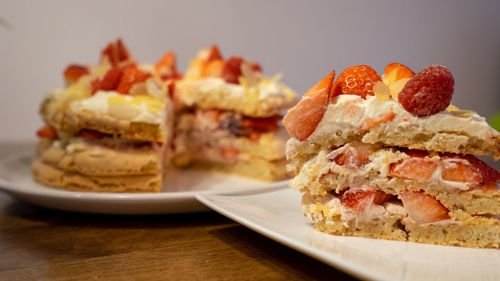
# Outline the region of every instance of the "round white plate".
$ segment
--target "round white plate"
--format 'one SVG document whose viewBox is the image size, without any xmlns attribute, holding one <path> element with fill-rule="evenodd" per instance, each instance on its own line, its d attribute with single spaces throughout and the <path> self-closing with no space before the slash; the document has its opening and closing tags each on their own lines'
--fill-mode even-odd
<svg viewBox="0 0 500 281">
<path fill-rule="evenodd" d="M 69 191 L 45 186 L 33 181 L 31 174 L 31 161 L 33 157 L 35 144 L 27 141 L 27 143 L 0 143 L 0 189 L 17 199 L 22 201 L 49 208 L 71 211 L 110 214 L 153 214 L 186 213 L 210 210 L 195 199 L 194 195 L 198 193 L 217 194 L 241 194 L 267 191 L 286 187 L 288 181 L 282 181 L 271 183 L 258 181 L 221 174 L 190 170 L 181 170 L 168 175 L 168 182 L 161 193 L 101 193 Z"/>
</svg>

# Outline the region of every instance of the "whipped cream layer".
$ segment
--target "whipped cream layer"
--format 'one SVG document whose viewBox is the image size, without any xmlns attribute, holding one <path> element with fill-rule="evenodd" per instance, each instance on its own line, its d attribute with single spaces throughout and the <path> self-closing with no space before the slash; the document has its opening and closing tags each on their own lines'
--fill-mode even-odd
<svg viewBox="0 0 500 281">
<path fill-rule="evenodd" d="M 417 117 L 406 111 L 397 100 L 380 101 L 374 96 L 367 96 L 366 100 L 356 95 L 340 95 L 333 100 L 328 106 L 322 120 L 307 141 L 314 141 L 316 138 L 333 133 L 337 131 L 357 130 L 361 132 L 366 129 L 364 125 L 367 119 L 379 120 L 384 114 L 394 112 L 394 119 L 378 124 L 385 126 L 385 131 L 391 131 L 403 127 L 436 132 L 454 132 L 458 134 L 465 134 L 483 139 L 488 138 L 494 134 L 500 134 L 495 131 L 486 123 L 484 118 L 476 114 L 466 118 L 455 116 L 449 112 L 445 111 L 426 117 Z"/>
<path fill-rule="evenodd" d="M 149 95 L 141 95 L 137 96 L 123 95 L 113 91 L 98 91 L 96 94 L 85 99 L 78 100 L 73 102 L 70 107 L 70 110 L 74 112 L 89 111 L 97 114 L 110 116 L 117 119 L 135 122 L 142 122 L 154 124 L 164 124 L 165 115 L 164 111 L 165 103 Z"/>
<path fill-rule="evenodd" d="M 199 79 L 185 79 L 177 83 L 176 87 L 180 92 L 179 97 L 184 104 L 188 106 L 202 106 L 206 103 L 212 104 L 216 100 L 221 109 L 233 110 L 241 112 L 240 108 L 245 107 L 250 111 L 256 110 L 254 108 L 261 106 L 271 108 L 278 107 L 279 110 L 283 110 L 292 105 L 296 98 L 296 94 L 292 90 L 282 83 L 278 82 L 276 78 L 263 78 L 251 82 L 240 76 L 240 84 L 235 84 L 229 83 L 220 78 L 212 77 Z"/>
</svg>

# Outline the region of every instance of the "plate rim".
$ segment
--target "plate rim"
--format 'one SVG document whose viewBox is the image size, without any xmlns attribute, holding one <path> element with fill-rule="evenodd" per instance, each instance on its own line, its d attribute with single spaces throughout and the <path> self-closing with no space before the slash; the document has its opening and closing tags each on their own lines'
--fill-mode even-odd
<svg viewBox="0 0 500 281">
<path fill-rule="evenodd" d="M 310 247 L 285 235 L 273 231 L 263 226 L 248 220 L 235 214 L 210 200 L 214 198 L 229 198 L 243 196 L 247 196 L 244 194 L 240 195 L 208 194 L 202 194 L 200 193 L 195 195 L 197 200 L 209 208 L 266 237 L 320 261 L 326 264 L 334 267 L 353 276 L 361 279 L 382 281 L 391 280 L 397 280 L 390 276 L 387 276 L 381 273 L 367 269 L 351 261 L 342 258 L 335 254 L 330 253 L 328 254 L 321 250 Z M 287 190 L 293 188 L 289 187 L 287 189 L 283 189 L 266 192 L 264 193 L 269 194 L 275 192 L 287 192 Z M 317 231 L 313 227 L 312 231 Z"/>
</svg>

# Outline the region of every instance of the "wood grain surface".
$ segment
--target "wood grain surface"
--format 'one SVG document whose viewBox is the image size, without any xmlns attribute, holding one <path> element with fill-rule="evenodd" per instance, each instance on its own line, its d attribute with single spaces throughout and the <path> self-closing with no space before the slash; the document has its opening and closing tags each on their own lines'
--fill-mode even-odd
<svg viewBox="0 0 500 281">
<path fill-rule="evenodd" d="M 258 234 L 218 214 L 211 212 L 194 214 L 145 216 L 120 216 L 92 215 L 57 211 L 36 207 L 17 201 L 0 192 L 0 280 L 356 280 L 346 274 Z"/>
</svg>

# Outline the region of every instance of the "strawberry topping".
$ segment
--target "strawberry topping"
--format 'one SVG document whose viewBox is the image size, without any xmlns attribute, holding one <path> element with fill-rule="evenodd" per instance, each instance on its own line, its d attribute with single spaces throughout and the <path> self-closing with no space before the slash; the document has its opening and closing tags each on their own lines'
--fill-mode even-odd
<svg viewBox="0 0 500 281">
<path fill-rule="evenodd" d="M 358 65 L 346 69 L 340 74 L 335 82 L 332 87 L 330 99 L 343 94 L 350 95 L 358 95 L 365 99 L 367 95 L 374 95 L 373 88 L 376 82 L 381 80 L 380 76 L 376 72 L 374 69 L 369 66 L 365 65 Z"/>
<path fill-rule="evenodd" d="M 232 56 L 225 62 L 224 67 L 222 70 L 222 72 L 221 76 L 226 82 L 234 84 L 239 84 L 238 77 L 242 75 L 241 68 L 241 64 L 243 63 L 243 59 L 241 57 L 237 56 Z"/>
<path fill-rule="evenodd" d="M 102 59 L 106 57 L 107 57 L 110 63 L 114 66 L 118 65 L 119 63 L 127 60 L 131 58 L 131 56 L 121 39 L 119 39 L 115 42 L 110 42 L 106 47 L 101 53 L 101 57 Z"/>
<path fill-rule="evenodd" d="M 116 89 L 116 91 L 122 94 L 128 94 L 131 88 L 134 84 L 144 82 L 150 75 L 142 71 L 135 65 L 129 65 L 123 69 L 123 72 L 120 78 L 119 84 L 118 85 Z"/>
<path fill-rule="evenodd" d="M 68 84 L 74 83 L 75 82 L 81 77 L 87 74 L 89 74 L 89 71 L 87 67 L 79 65 L 72 64 L 67 67 L 64 71 L 64 76 Z"/>
<path fill-rule="evenodd" d="M 400 103 L 407 111 L 416 116 L 422 117 L 435 114 L 445 110 L 450 103 L 454 89 L 454 79 L 451 73 L 446 67 L 438 65 L 432 65 L 425 68 L 418 73 L 410 80 L 406 84 L 398 96 L 398 100 Z"/>
</svg>

